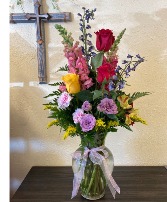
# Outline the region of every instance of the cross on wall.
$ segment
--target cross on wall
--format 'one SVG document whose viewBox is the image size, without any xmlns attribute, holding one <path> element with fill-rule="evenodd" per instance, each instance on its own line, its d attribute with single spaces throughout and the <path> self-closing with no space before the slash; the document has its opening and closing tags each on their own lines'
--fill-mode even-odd
<svg viewBox="0 0 167 202">
<path fill-rule="evenodd" d="M 33 0 L 34 4 L 34 13 L 11 13 L 10 16 L 10 23 L 35 23 L 36 25 L 36 32 L 37 48 L 38 68 L 38 72 L 39 84 L 45 84 L 47 83 L 46 66 L 46 56 L 45 45 L 44 41 L 45 41 L 44 27 L 44 23 L 47 22 L 64 22 L 71 21 L 71 14 L 70 12 L 56 13 L 51 13 L 41 14 L 42 10 L 42 5 L 41 1 L 43 0 Z"/>
</svg>

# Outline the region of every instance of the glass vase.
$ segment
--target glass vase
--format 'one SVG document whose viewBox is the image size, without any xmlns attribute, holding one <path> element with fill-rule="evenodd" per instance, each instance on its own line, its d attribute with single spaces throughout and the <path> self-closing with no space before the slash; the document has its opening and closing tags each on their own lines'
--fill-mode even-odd
<svg viewBox="0 0 167 202">
<path fill-rule="evenodd" d="M 80 185 L 80 191 L 82 196 L 87 199 L 92 200 L 96 200 L 101 198 L 105 195 L 105 191 L 106 187 L 107 186 L 105 177 L 101 168 L 100 165 L 96 164 L 93 163 L 90 158 L 88 153 L 88 156 L 85 169 L 83 178 Z M 104 145 L 105 141 L 105 137 L 103 135 L 101 139 L 99 134 L 95 136 L 95 138 L 96 146 L 93 148 L 99 147 L 103 145 L 105 150 L 108 152 L 108 157 L 106 158 L 105 159 L 108 166 L 110 170 L 111 174 L 112 174 L 114 166 L 114 161 L 113 156 L 110 150 Z M 74 159 L 73 160 L 72 165 L 73 171 L 74 173 L 78 172 L 79 167 L 83 165 L 78 165 L 79 162 Z M 77 151 L 81 152 L 83 151 L 81 147 L 76 150 Z M 90 150 L 92 148 L 89 143 L 87 146 Z M 99 152 L 99 154 L 104 156 L 103 152 Z"/>
</svg>

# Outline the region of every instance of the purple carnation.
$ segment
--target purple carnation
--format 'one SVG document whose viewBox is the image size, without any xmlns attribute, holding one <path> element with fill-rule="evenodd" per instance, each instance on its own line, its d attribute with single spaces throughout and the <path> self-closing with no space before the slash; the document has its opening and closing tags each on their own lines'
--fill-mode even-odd
<svg viewBox="0 0 167 202">
<path fill-rule="evenodd" d="M 82 106 L 81 108 L 85 111 L 90 111 L 92 108 L 91 104 L 87 101 L 85 101 Z"/>
<path fill-rule="evenodd" d="M 82 129 L 83 132 L 86 132 L 92 130 L 94 128 L 96 121 L 95 117 L 93 115 L 89 114 L 85 114 L 81 119 L 80 121 L 80 125 Z"/>
<path fill-rule="evenodd" d="M 114 99 L 104 98 L 105 99 L 101 100 L 101 102 L 97 107 L 98 111 L 102 112 L 106 114 L 117 114 L 118 112 L 117 107 L 114 101 L 112 100 Z"/>
</svg>

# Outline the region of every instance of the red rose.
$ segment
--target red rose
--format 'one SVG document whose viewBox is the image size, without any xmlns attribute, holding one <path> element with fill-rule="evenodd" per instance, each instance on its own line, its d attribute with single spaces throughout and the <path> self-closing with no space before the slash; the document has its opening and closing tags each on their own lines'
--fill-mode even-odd
<svg viewBox="0 0 167 202">
<path fill-rule="evenodd" d="M 99 51 L 103 51 L 105 52 L 109 51 L 109 50 L 114 42 L 115 41 L 115 37 L 113 36 L 113 32 L 110 30 L 108 29 L 104 30 L 106 29 L 102 29 L 97 32 L 95 32 L 96 36 L 96 47 Z"/>
<path fill-rule="evenodd" d="M 107 80 L 111 79 L 109 78 L 115 75 L 115 68 L 111 65 L 113 64 L 107 63 L 104 64 L 98 68 L 97 69 L 97 81 L 100 83 L 102 83 L 105 78 L 107 79 L 105 80 Z"/>
</svg>

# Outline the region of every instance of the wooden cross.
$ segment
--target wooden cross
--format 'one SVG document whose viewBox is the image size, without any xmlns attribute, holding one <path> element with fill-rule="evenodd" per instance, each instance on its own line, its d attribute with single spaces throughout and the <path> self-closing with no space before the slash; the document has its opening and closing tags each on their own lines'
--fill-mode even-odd
<svg viewBox="0 0 167 202">
<path fill-rule="evenodd" d="M 36 27 L 36 31 L 37 47 L 38 67 L 38 71 L 39 83 L 41 84 L 45 84 L 47 83 L 46 68 L 46 59 L 44 39 L 44 22 L 62 22 L 71 21 L 71 13 L 67 12 L 59 13 L 51 13 L 41 14 L 42 10 L 41 5 L 41 0 L 33 0 L 34 2 L 34 13 L 11 13 L 10 16 L 10 23 L 34 23 L 35 21 Z"/>
</svg>

